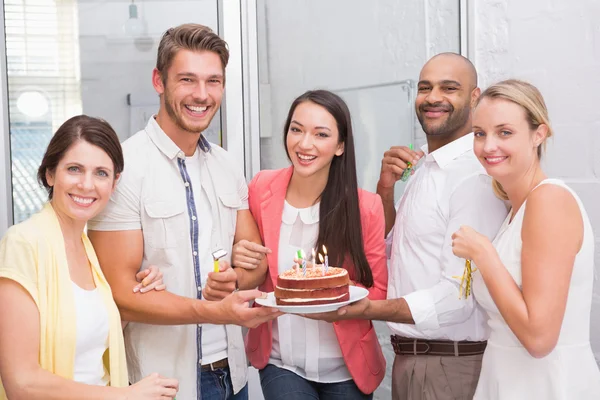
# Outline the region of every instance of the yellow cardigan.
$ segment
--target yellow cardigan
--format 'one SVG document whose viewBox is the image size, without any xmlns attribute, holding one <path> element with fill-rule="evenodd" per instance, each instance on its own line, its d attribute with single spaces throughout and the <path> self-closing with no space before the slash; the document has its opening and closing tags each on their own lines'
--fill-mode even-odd
<svg viewBox="0 0 600 400">
<path fill-rule="evenodd" d="M 0 277 L 10 279 L 18 283 L 31 295 L 37 306 L 40 318 L 40 346 L 39 363 L 42 368 L 64 378 L 73 379 L 76 343 L 76 327 L 74 297 L 68 266 L 63 235 L 53 207 L 48 203 L 41 211 L 22 223 L 11 227 L 0 242 Z M 123 387 L 128 385 L 126 358 L 120 316 L 109 286 L 100 268 L 96 255 L 87 235 L 83 233 L 82 238 L 88 258 L 92 267 L 94 280 L 107 308 L 109 317 L 109 345 L 104 357 L 104 364 L 110 375 L 110 386 Z M 6 399 L 6 395 L 0 381 L 0 400 Z"/>
</svg>

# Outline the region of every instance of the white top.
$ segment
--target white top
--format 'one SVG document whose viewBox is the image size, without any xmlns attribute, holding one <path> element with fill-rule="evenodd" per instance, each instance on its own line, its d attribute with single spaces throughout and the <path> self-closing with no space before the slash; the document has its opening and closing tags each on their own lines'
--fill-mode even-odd
<svg viewBox="0 0 600 400">
<path fill-rule="evenodd" d="M 454 141 L 427 155 L 427 147 L 422 148 L 426 155 L 416 167 L 415 174 L 411 177 L 399 202 L 394 228 L 391 234 L 391 259 L 389 265 L 388 299 L 405 297 L 416 325 L 388 322 L 391 332 L 405 337 L 456 341 L 465 340 L 479 341 L 487 339 L 488 333 L 485 315 L 470 295 L 467 300 L 459 299 L 460 278 L 453 278 L 463 274 L 465 260 L 455 257 L 451 247 L 452 241 L 451 236 L 464 224 L 491 238 L 495 236 L 507 213 L 506 205 L 494 195 L 489 177 L 473 153 L 473 134 L 471 133 Z"/>
<path fill-rule="evenodd" d="M 103 356 L 108 347 L 109 326 L 108 311 L 97 288 L 93 290 L 84 290 L 76 284 L 72 283 L 74 298 L 76 318 L 76 348 L 73 380 L 84 384 L 106 386 L 109 381 L 109 375 L 103 364 Z"/>
<path fill-rule="evenodd" d="M 200 175 L 200 171 L 204 166 L 201 162 L 201 150 L 197 149 L 195 153 L 192 157 L 186 157 L 186 165 L 193 191 L 196 208 L 199 224 L 199 233 L 197 238 L 202 280 L 202 285 L 206 285 L 208 273 L 213 271 L 213 262 L 212 253 L 210 247 L 210 237 L 212 229 L 212 217 L 208 197 L 201 183 Z M 205 365 L 223 359 L 227 357 L 227 343 L 225 325 L 202 324 L 202 364 Z"/>
<path fill-rule="evenodd" d="M 157 265 L 163 273 L 163 279 L 169 292 L 189 298 L 196 298 L 199 291 L 195 282 L 194 264 L 190 226 L 192 219 L 197 217 L 190 214 L 187 204 L 185 182 L 180 172 L 178 159 L 185 159 L 185 155 L 160 127 L 152 116 L 144 129 L 123 142 L 125 169 L 107 206 L 100 214 L 88 223 L 88 229 L 101 231 L 142 230 L 144 241 L 144 251 L 141 269 L 145 269 L 151 264 Z M 134 383 L 154 372 L 179 380 L 178 399 L 195 399 L 197 392 L 198 366 L 205 362 L 197 357 L 197 325 L 158 325 L 130 322 L 124 332 L 130 381 Z M 248 208 L 248 187 L 242 169 L 231 155 L 217 145 L 201 141 L 202 149 L 198 153 L 202 166 L 200 173 L 201 185 L 208 198 L 212 219 L 209 248 L 211 252 L 221 248 L 229 254 L 223 259 L 230 261 L 237 220 L 237 211 Z M 227 325 L 227 352 L 234 392 L 238 392 L 247 382 L 247 364 L 241 326 Z"/>
<path fill-rule="evenodd" d="M 309 319 L 291 314 L 286 314 L 273 321 L 273 343 L 269 363 L 287 369 L 308 380 L 318 382 L 329 383 L 346 381 L 352 379 L 344 361 L 340 346 L 332 324 L 327 322 Z M 285 200 L 280 231 L 278 266 L 278 272 L 282 273 L 292 267 L 297 250 L 302 249 L 307 257 L 311 257 L 311 250 L 316 244 L 318 238 L 319 220 L 319 203 L 309 208 L 299 209 L 292 206 Z"/>
<path fill-rule="evenodd" d="M 539 184 L 553 184 L 563 187 L 574 196 L 579 206 L 583 221 L 583 239 L 581 248 L 575 258 L 569 289 L 566 308 L 557 345 L 551 353 L 540 359 L 533 358 L 521 344 L 501 315 L 486 287 L 481 275 L 477 270 L 473 275 L 473 290 L 477 300 L 489 315 L 490 336 L 484 356 L 483 363 L 475 398 L 489 400 L 528 400 L 533 399 L 556 400 L 600 400 L 600 373 L 590 346 L 590 319 L 594 270 L 594 236 L 588 216 L 580 200 L 574 192 L 560 180 L 548 179 Z M 510 223 L 510 216 L 507 217 L 493 243 L 503 264 L 520 288 L 522 285 L 521 257 L 522 241 L 521 233 L 527 202 L 525 201 Z"/>
</svg>

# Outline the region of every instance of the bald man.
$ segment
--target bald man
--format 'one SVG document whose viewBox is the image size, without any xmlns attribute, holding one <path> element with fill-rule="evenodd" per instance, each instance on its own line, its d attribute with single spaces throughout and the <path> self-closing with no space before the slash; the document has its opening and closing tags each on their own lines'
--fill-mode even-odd
<svg viewBox="0 0 600 400">
<path fill-rule="evenodd" d="M 388 299 L 381 301 L 362 300 L 338 311 L 337 319 L 362 318 L 387 321 L 392 333 L 391 341 L 396 355 L 393 368 L 392 397 L 398 400 L 438 399 L 472 399 L 475 390 L 488 334 L 485 314 L 476 304 L 472 295 L 466 298 L 460 295 L 460 283 L 466 261 L 453 256 L 451 235 L 463 225 L 477 226 L 476 230 L 493 239 L 507 214 L 507 208 L 493 193 L 490 178 L 473 153 L 473 135 L 471 131 L 471 109 L 480 92 L 475 69 L 468 59 L 454 53 L 444 53 L 434 57 L 426 63 L 420 74 L 415 111 L 427 138 L 427 144 L 419 151 L 414 151 L 405 146 L 394 146 L 384 154 L 377 191 L 383 200 L 390 253 Z M 409 163 L 413 164 L 413 172 L 396 209 L 393 196 L 394 187 Z"/>
</svg>

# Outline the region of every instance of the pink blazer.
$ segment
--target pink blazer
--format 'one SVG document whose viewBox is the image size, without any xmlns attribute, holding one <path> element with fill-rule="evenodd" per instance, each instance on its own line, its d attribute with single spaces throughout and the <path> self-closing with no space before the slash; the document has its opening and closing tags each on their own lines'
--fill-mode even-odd
<svg viewBox="0 0 600 400">
<path fill-rule="evenodd" d="M 285 169 L 260 171 L 253 179 L 249 186 L 249 204 L 251 212 L 256 220 L 264 245 L 272 250 L 271 254 L 267 255 L 269 271 L 264 283 L 258 288 L 265 292 L 272 292 L 278 276 L 278 246 L 285 196 L 293 169 L 290 167 Z M 355 383 L 363 393 L 370 394 L 378 387 L 385 375 L 386 363 L 372 323 L 367 320 L 348 320 L 332 323 L 346 364 Z M 369 298 L 375 300 L 386 298 L 388 279 L 384 237 L 385 223 L 382 202 L 378 195 L 359 189 L 359 200 L 364 248 L 374 279 L 374 286 L 369 289 Z M 246 338 L 246 349 L 249 361 L 256 369 L 262 369 L 267 365 L 272 347 L 272 322 L 267 322 L 254 329 L 250 329 Z M 344 265 L 349 271 L 353 270 L 352 265 Z M 351 271 L 350 279 L 355 280 Z"/>
</svg>

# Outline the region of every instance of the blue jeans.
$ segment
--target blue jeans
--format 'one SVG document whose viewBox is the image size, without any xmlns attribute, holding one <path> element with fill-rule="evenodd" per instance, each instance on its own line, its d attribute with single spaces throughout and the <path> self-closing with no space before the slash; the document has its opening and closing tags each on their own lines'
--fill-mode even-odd
<svg viewBox="0 0 600 400">
<path fill-rule="evenodd" d="M 248 400 L 248 384 L 234 396 L 229 367 L 220 369 L 216 369 L 213 371 L 201 371 L 201 390 L 202 400 Z"/>
<path fill-rule="evenodd" d="M 355 384 L 353 380 L 336 383 L 320 383 L 307 380 L 289 370 L 268 364 L 265 368 L 259 371 L 262 389 L 265 400 L 308 400 L 312 399 L 323 400 L 371 400 L 374 396 L 371 394 L 367 395 L 362 393 Z"/>
</svg>

